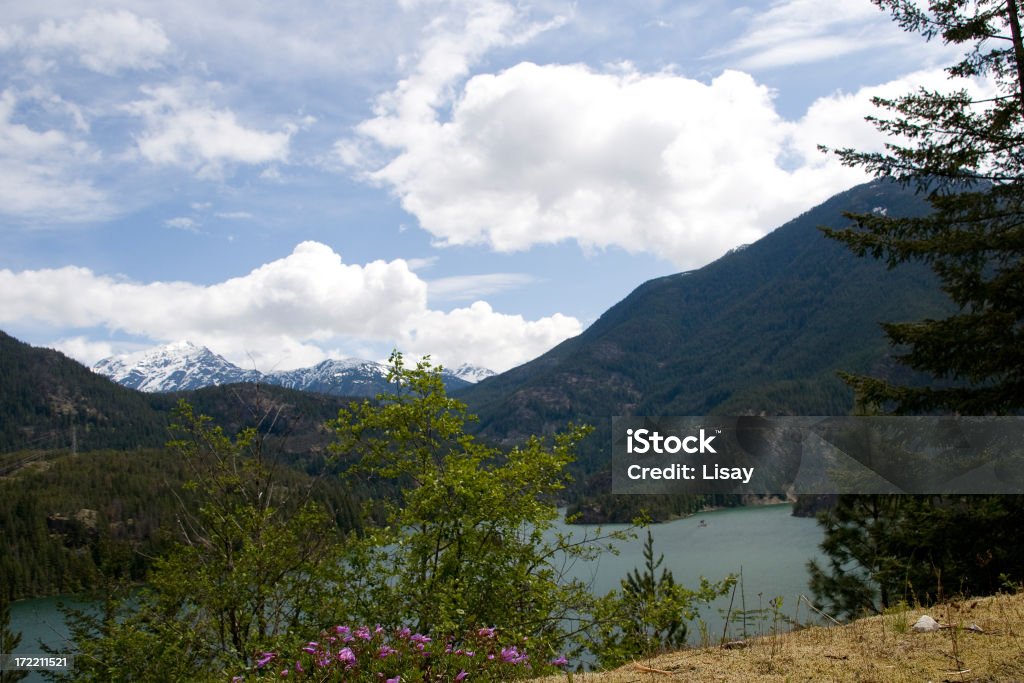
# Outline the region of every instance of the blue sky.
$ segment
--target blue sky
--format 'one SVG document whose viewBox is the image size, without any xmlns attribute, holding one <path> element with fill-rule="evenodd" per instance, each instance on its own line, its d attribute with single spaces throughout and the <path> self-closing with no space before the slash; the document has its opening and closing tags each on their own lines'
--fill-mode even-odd
<svg viewBox="0 0 1024 683">
<path fill-rule="evenodd" d="M 500 371 L 529 360 L 581 330 L 646 279 L 701 266 L 866 178 L 816 150 L 818 144 L 878 148 L 882 140 L 863 120 L 872 94 L 895 95 L 919 84 L 939 87 L 951 52 L 903 33 L 867 0 L 786 0 L 743 3 L 453 0 L 243 2 L 239 0 L 44 1 L 0 7 L 0 328 L 30 343 L 58 348 L 84 362 L 186 338 L 248 367 L 289 369 L 332 357 L 384 358 L 393 347 L 455 365 L 467 361 Z"/>
</svg>

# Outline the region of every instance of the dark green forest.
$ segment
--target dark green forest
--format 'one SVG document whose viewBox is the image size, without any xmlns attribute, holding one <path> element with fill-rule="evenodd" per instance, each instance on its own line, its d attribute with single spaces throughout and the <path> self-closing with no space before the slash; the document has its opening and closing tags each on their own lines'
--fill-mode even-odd
<svg viewBox="0 0 1024 683">
<path fill-rule="evenodd" d="M 77 592 L 96 588 L 106 580 L 142 582 L 155 559 L 165 554 L 180 538 L 179 520 L 183 510 L 194 506 L 193 495 L 183 486 L 192 474 L 184 461 L 166 449 L 139 449 L 131 451 L 97 450 L 74 455 L 65 451 L 44 453 L 20 451 L 0 456 L 0 468 L 19 462 L 19 468 L 0 478 L 0 589 L 8 599 Z M 319 479 L 316 498 L 325 506 L 340 529 L 349 530 L 358 526 L 358 506 L 337 476 Z M 282 485 L 298 488 L 310 485 L 311 477 L 299 468 L 282 469 Z"/>
<path fill-rule="evenodd" d="M 849 225 L 847 213 L 885 208 L 887 215 L 920 216 L 929 210 L 924 197 L 889 180 L 879 180 L 844 192 L 782 226 L 752 245 L 736 250 L 700 269 L 645 282 L 582 333 L 530 362 L 458 393 L 480 417 L 479 432 L 497 441 L 511 443 L 529 434 L 547 433 L 572 420 L 595 425 L 595 435 L 581 446 L 573 494 L 592 521 L 629 521 L 639 513 L 641 502 L 608 496 L 612 415 L 703 415 L 707 414 L 848 415 L 854 410 L 855 392 L 837 374 L 839 368 L 925 383 L 928 378 L 903 368 L 894 360 L 879 320 L 906 320 L 943 314 L 951 310 L 928 267 L 915 263 L 893 271 L 878 261 L 860 258 L 821 234 L 821 225 Z M 667 519 L 694 504 L 648 496 L 641 503 L 655 519 Z"/>
<path fill-rule="evenodd" d="M 167 449 L 174 406 L 185 397 L 200 413 L 213 416 L 231 434 L 259 424 L 270 452 L 286 466 L 284 471 L 293 485 L 308 484 L 313 473 L 323 473 L 331 435 L 325 424 L 348 402 L 344 399 L 271 387 L 245 385 L 208 388 L 182 394 L 145 394 L 125 389 L 54 350 L 34 348 L 0 332 L 0 440 L 0 592 L 12 599 L 96 588 L 105 577 L 138 581 L 178 534 L 178 518 L 190 495 L 183 488 L 189 474 L 184 463 Z M 343 530 L 357 525 L 356 503 L 337 477 L 320 476 L 317 493 Z"/>
</svg>

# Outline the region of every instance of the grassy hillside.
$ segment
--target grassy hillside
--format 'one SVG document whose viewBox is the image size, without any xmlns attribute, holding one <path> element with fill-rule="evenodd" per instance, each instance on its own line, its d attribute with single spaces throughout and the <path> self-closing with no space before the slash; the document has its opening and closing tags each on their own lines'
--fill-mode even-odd
<svg viewBox="0 0 1024 683">
<path fill-rule="evenodd" d="M 964 601 L 957 601 L 924 609 L 899 609 L 882 616 L 863 619 L 843 626 L 823 626 L 777 635 L 764 635 L 730 647 L 710 647 L 690 649 L 641 660 L 614 671 L 537 679 L 537 683 L 556 683 L 570 680 L 574 683 L 644 683 L 665 681 L 722 682 L 869 681 L 918 683 L 922 681 L 975 682 L 1024 680 L 1024 593 Z M 947 628 L 929 633 L 916 633 L 910 628 L 923 613 L 930 615 Z"/>
</svg>

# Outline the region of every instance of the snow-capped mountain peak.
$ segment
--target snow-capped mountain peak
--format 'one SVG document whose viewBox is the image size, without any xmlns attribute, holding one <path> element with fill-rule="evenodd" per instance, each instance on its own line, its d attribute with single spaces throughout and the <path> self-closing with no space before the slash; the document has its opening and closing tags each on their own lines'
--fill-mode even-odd
<svg viewBox="0 0 1024 683">
<path fill-rule="evenodd" d="M 494 371 L 469 364 L 470 363 L 464 363 L 454 370 L 449 371 L 451 375 L 470 383 L 475 383 L 492 376 L 497 375 Z"/>
<path fill-rule="evenodd" d="M 93 366 L 93 371 L 104 375 L 125 386 L 147 392 L 160 392 L 186 390 L 221 384 L 258 381 L 261 373 L 251 370 L 243 370 L 203 346 L 198 346 L 188 341 L 178 341 L 142 351 L 110 357 L 100 361 Z"/>
<path fill-rule="evenodd" d="M 338 395 L 350 395 L 354 396 L 373 395 L 383 390 L 387 383 L 387 369 L 384 365 L 371 361 L 356 359 L 328 359 L 311 367 L 271 373 L 265 376 L 265 382 L 299 390 Z"/>
<path fill-rule="evenodd" d="M 147 392 L 165 392 L 195 389 L 222 384 L 259 382 L 298 390 L 346 396 L 372 396 L 388 390 L 388 366 L 372 361 L 357 359 L 329 359 L 307 368 L 266 373 L 240 368 L 207 348 L 188 341 L 180 341 L 133 353 L 109 357 L 94 364 L 93 370 L 125 386 Z M 495 373 L 468 364 L 464 364 L 454 371 L 445 370 L 442 375 L 449 390 L 478 381 Z"/>
</svg>

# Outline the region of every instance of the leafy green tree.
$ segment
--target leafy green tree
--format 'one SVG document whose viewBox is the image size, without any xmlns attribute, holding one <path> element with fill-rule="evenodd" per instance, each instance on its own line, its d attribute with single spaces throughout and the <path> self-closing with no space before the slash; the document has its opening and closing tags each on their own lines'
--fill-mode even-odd
<svg viewBox="0 0 1024 683">
<path fill-rule="evenodd" d="M 169 445 L 187 464 L 191 473 L 188 487 L 197 504 L 182 506 L 178 519 L 181 541 L 177 548 L 155 562 L 146 588 L 128 595 L 111 594 L 101 614 L 81 613 L 72 621 L 78 651 L 70 680 L 216 680 L 252 666 L 261 651 L 294 647 L 306 632 L 315 632 L 338 617 L 339 603 L 335 598 L 341 543 L 338 529 L 331 516 L 312 500 L 310 488 L 297 486 L 265 450 L 260 428 L 245 428 L 233 439 L 182 401 L 176 413 L 178 438 Z"/>
<path fill-rule="evenodd" d="M 714 584 L 702 578 L 700 589 L 691 590 L 676 582 L 671 571 L 664 567 L 658 575 L 664 558 L 661 554 L 655 559 L 652 533 L 648 530 L 643 550 L 644 570 L 635 567 L 621 582 L 621 589 L 610 593 L 599 601 L 595 610 L 595 639 L 592 646 L 601 666 L 611 668 L 638 657 L 643 657 L 685 646 L 689 632 L 687 624 L 697 618 L 699 606 L 727 593 L 735 582 L 734 576 Z"/>
<path fill-rule="evenodd" d="M 177 411 L 177 429 L 184 437 L 170 444 L 194 469 L 190 485 L 201 501 L 196 514 L 183 514 L 180 520 L 184 545 L 160 564 L 150 581 L 165 605 L 181 611 L 204 637 L 205 645 L 221 656 L 249 662 L 257 649 L 265 648 L 297 626 L 321 621 L 331 586 L 324 576 L 337 557 L 339 538 L 335 525 L 323 509 L 313 502 L 311 488 L 292 489 L 263 446 L 264 440 L 257 428 L 248 428 L 231 440 L 207 418 L 195 415 L 184 402 Z"/>
<path fill-rule="evenodd" d="M 559 653 L 578 618 L 590 610 L 591 596 L 582 581 L 567 578 L 566 569 L 574 560 L 596 554 L 599 545 L 594 538 L 575 539 L 555 532 L 556 502 L 567 481 L 566 467 L 572 460 L 574 447 L 589 431 L 575 426 L 548 442 L 536 437 L 506 452 L 482 443 L 464 431 L 468 416 L 464 404 L 447 396 L 439 372 L 425 360 L 409 368 L 400 353 L 392 354 L 389 381 L 395 385 L 395 393 L 343 409 L 332 425 L 337 434 L 336 452 L 353 465 L 349 474 L 392 485 L 397 495 L 367 513 L 384 519 L 384 524 L 368 532 L 360 554 L 348 563 L 351 576 L 346 602 L 359 607 L 353 618 L 395 626 L 410 626 L 424 633 L 457 634 L 492 626 L 513 637 L 529 637 L 534 653 Z"/>
<path fill-rule="evenodd" d="M 1024 224 L 1024 96 L 1024 51 L 1017 0 L 933 0 L 925 6 L 912 0 L 872 0 L 906 30 L 968 48 L 962 59 L 946 69 L 952 77 L 989 77 L 997 93 L 978 101 L 965 90 L 947 93 L 923 90 L 891 99 L 875 98 L 874 103 L 892 114 L 890 118 L 870 117 L 876 128 L 890 136 L 884 152 L 836 151 L 846 165 L 863 167 L 877 176 L 890 177 L 927 193 L 933 211 L 926 216 L 896 217 L 876 213 L 851 215 L 856 226 L 841 230 L 825 229 L 826 234 L 847 244 L 856 253 L 885 259 L 891 268 L 908 261 L 925 262 L 936 272 L 943 290 L 959 310 L 948 318 L 884 324 L 890 342 L 904 350 L 896 357 L 903 363 L 938 380 L 930 386 L 899 385 L 883 378 L 845 375 L 863 404 L 881 406 L 899 413 L 942 410 L 974 415 L 1010 413 L 1024 406 Z"/>
</svg>

